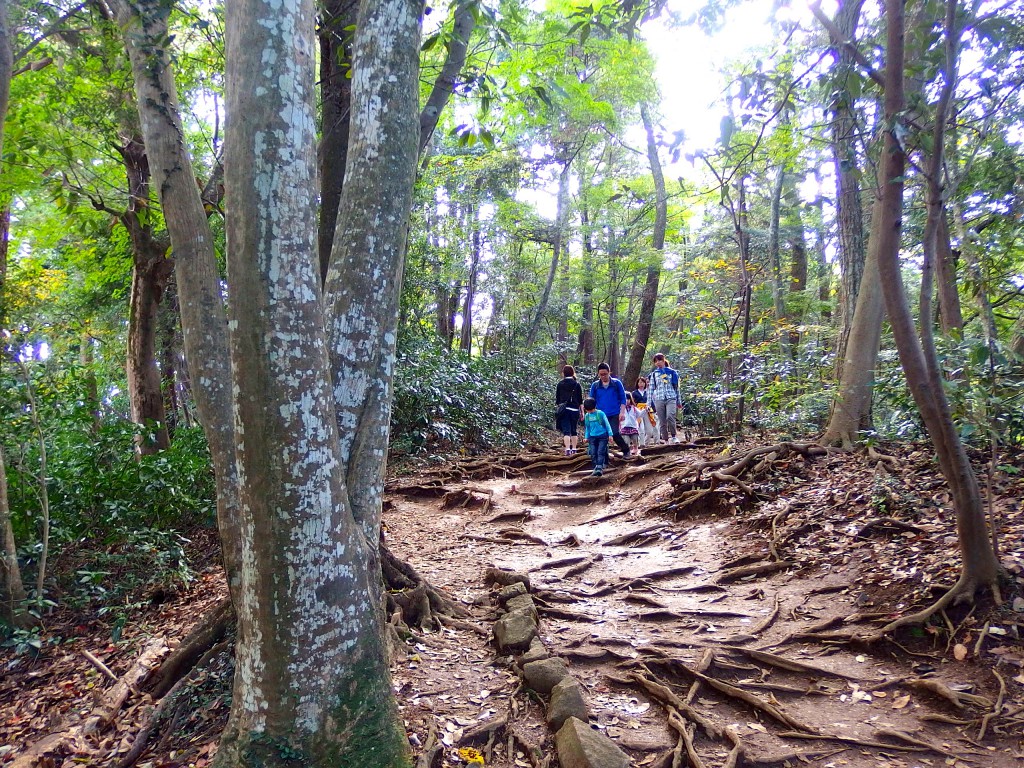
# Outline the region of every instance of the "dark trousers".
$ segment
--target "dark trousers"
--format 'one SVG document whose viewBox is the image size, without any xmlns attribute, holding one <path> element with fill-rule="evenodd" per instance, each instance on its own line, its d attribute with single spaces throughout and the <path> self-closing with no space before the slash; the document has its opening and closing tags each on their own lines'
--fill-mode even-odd
<svg viewBox="0 0 1024 768">
<path fill-rule="evenodd" d="M 628 456 L 630 452 L 629 445 L 620 433 L 619 416 L 619 412 L 617 411 L 612 414 L 606 414 L 612 429 L 612 438 L 618 448 L 622 451 L 624 455 Z"/>
</svg>

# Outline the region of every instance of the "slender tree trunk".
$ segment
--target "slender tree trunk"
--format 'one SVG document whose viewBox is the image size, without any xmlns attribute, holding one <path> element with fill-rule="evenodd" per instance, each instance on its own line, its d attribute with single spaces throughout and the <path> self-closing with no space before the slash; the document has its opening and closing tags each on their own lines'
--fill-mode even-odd
<svg viewBox="0 0 1024 768">
<path fill-rule="evenodd" d="M 562 253 L 562 232 L 568 197 L 568 186 L 571 161 L 566 161 L 563 165 L 559 178 L 558 206 L 556 216 L 552 258 L 549 269 L 535 313 L 527 334 L 526 347 L 530 348 L 534 345 L 547 309 Z"/>
<path fill-rule="evenodd" d="M 961 338 L 963 330 L 963 320 L 957 282 L 957 271 L 956 258 L 951 246 L 944 202 L 940 202 L 943 210 L 937 222 L 935 265 L 938 290 L 939 314 L 942 332 L 945 336 Z"/>
<path fill-rule="evenodd" d="M 25 608 L 26 596 L 17 559 L 16 546 L 9 504 L 7 479 L 3 447 L 0 443 L 0 621 L 15 626 L 27 626 L 30 618 Z M 4 128 L 9 103 L 10 87 L 13 70 L 13 55 L 11 43 L 7 0 L 0 0 L 0 156 L 2 156 Z M 10 207 L 5 199 L 0 206 L 0 361 L 6 353 L 3 342 L 6 319 L 5 293 L 9 248 Z"/>
<path fill-rule="evenodd" d="M 868 251 L 845 352 L 836 397 L 827 427 L 820 441 L 826 445 L 838 445 L 851 449 L 857 441 L 859 431 L 870 427 L 872 389 L 880 344 L 884 307 L 878 269 L 880 239 L 878 227 L 882 224 L 882 202 L 880 194 L 876 199 L 871 219 L 871 232 L 868 242 Z"/>
<path fill-rule="evenodd" d="M 476 0 L 457 0 L 454 10 L 452 34 L 446 46 L 447 54 L 440 73 L 433 85 L 419 119 L 420 132 L 418 148 L 420 156 L 424 152 L 435 130 L 444 108 L 454 92 L 458 77 L 465 63 L 469 42 L 475 27 L 478 8 Z"/>
<path fill-rule="evenodd" d="M 823 198 L 819 196 L 815 202 L 816 214 L 815 272 L 818 288 L 818 299 L 821 304 L 821 316 L 823 321 L 831 321 L 832 313 L 829 306 L 831 300 L 832 280 L 832 271 L 826 256 L 826 234 L 823 215 Z"/>
<path fill-rule="evenodd" d="M 593 268 L 594 260 L 593 235 L 590 230 L 589 217 L 589 211 L 585 206 L 581 206 L 580 212 L 582 236 L 582 265 L 581 288 L 582 297 L 581 324 L 577 354 L 578 359 L 585 365 L 593 365 L 596 361 L 595 357 L 594 326 L 595 321 L 593 296 L 594 288 Z"/>
<path fill-rule="evenodd" d="M 776 177 L 773 185 L 770 210 L 768 238 L 769 242 L 769 259 L 772 277 L 771 281 L 773 304 L 776 324 L 779 326 L 780 340 L 783 355 L 787 358 L 791 356 L 788 333 L 782 329 L 787 320 L 784 297 L 783 274 L 780 250 L 780 228 L 782 193 L 786 175 L 784 167 L 780 166 L 777 170 Z"/>
<path fill-rule="evenodd" d="M 879 228 L 879 271 L 888 314 L 907 381 L 933 444 L 939 464 L 949 486 L 957 516 L 957 527 L 963 563 L 960 580 L 951 594 L 971 598 L 978 587 L 996 585 L 999 568 L 988 534 L 979 486 L 952 419 L 932 338 L 930 317 L 921 317 L 921 339 L 917 338 L 902 280 L 899 257 L 905 164 L 904 150 L 895 133 L 905 109 L 904 86 L 904 10 L 902 0 L 885 0 L 887 30 L 884 117 L 886 127 L 882 159 L 882 202 Z M 948 0 L 946 20 L 946 79 L 935 115 L 936 136 L 935 151 L 928 176 L 935 185 L 939 183 L 942 158 L 942 132 L 946 117 L 945 110 L 954 87 L 957 34 L 955 27 L 956 0 Z M 941 196 L 933 196 L 929 211 L 928 237 L 933 239 L 937 233 Z M 934 242 L 925 246 L 934 252 Z"/>
<path fill-rule="evenodd" d="M 462 325 L 460 339 L 460 349 L 470 355 L 472 349 L 473 321 L 473 308 L 476 297 L 476 289 L 480 262 L 482 253 L 479 211 L 479 203 L 466 207 L 467 222 L 471 229 L 470 244 L 471 253 L 467 279 L 466 292 L 462 309 Z"/>
<path fill-rule="evenodd" d="M 636 332 L 623 379 L 630 387 L 639 376 L 644 366 L 644 361 L 652 331 L 662 267 L 663 254 L 667 224 L 667 195 L 663 172 L 658 154 L 653 125 L 647 105 L 645 104 L 640 107 L 647 140 L 647 157 L 654 182 L 655 194 L 655 219 L 651 243 L 653 253 L 648 264 Z"/>
<path fill-rule="evenodd" d="M 234 593 L 240 562 L 239 509 L 227 321 L 213 239 L 185 139 L 174 78 L 166 43 L 168 6 L 160 4 L 134 4 L 120 0 L 112 0 L 108 3 L 124 36 L 130 58 L 138 108 L 149 166 L 160 181 L 157 188 L 174 254 L 174 264 L 184 348 L 200 423 L 203 427 L 214 467 L 218 504 L 218 524 L 228 582 Z"/>
<path fill-rule="evenodd" d="M 751 322 L 752 281 L 749 271 L 750 258 L 749 243 L 749 230 L 745 188 L 746 175 L 737 176 L 737 210 L 735 218 L 735 234 L 739 249 L 740 269 L 741 352 L 738 359 L 741 366 L 745 365 L 748 351 Z M 746 399 L 746 375 L 744 374 L 740 387 L 736 422 L 734 427 L 737 432 L 741 432 L 744 424 Z"/>
</svg>

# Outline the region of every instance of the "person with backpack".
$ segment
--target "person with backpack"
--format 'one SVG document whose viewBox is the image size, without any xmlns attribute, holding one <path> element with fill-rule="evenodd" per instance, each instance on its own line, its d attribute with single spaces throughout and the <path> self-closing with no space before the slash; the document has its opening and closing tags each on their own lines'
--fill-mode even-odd
<svg viewBox="0 0 1024 768">
<path fill-rule="evenodd" d="M 556 387 L 556 428 L 562 432 L 564 452 L 565 456 L 574 456 L 577 450 L 578 438 L 577 430 L 581 417 L 581 409 L 583 401 L 583 395 L 581 386 L 575 376 L 575 371 L 572 365 L 565 365 L 562 369 L 563 378 Z"/>
<path fill-rule="evenodd" d="M 603 412 L 606 416 L 612 431 L 611 437 L 622 452 L 623 459 L 630 459 L 630 448 L 620 433 L 620 421 L 625 418 L 626 404 L 626 391 L 620 380 L 611 376 L 610 367 L 605 361 L 598 365 L 598 380 L 593 382 L 589 390 L 589 397 L 595 400 L 597 409 Z"/>
<path fill-rule="evenodd" d="M 653 356 L 654 369 L 648 377 L 651 385 L 651 396 L 660 426 L 660 436 L 662 442 L 678 442 L 676 431 L 676 412 L 681 406 L 681 400 L 679 390 L 679 377 L 677 372 L 670 367 L 664 354 L 658 353 Z"/>
<path fill-rule="evenodd" d="M 605 413 L 598 409 L 596 401 L 592 398 L 587 398 L 583 403 L 584 413 L 585 436 L 589 445 L 589 452 L 592 458 L 593 470 L 592 475 L 598 477 L 602 476 L 608 462 L 608 440 L 613 431 L 610 421 Z"/>
</svg>

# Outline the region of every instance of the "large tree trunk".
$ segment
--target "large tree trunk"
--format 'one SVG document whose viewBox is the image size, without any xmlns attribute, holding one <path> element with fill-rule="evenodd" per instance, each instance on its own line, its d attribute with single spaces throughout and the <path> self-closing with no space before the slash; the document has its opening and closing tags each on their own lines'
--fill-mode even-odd
<svg viewBox="0 0 1024 768">
<path fill-rule="evenodd" d="M 388 408 L 395 355 L 395 326 L 418 137 L 417 96 L 420 5 L 406 0 L 362 3 L 354 46 L 351 136 L 336 235 L 322 299 L 316 232 L 313 2 L 280 5 L 266 0 L 238 0 L 227 7 L 227 90 L 229 115 L 245 117 L 229 121 L 226 153 L 231 343 L 243 525 L 236 675 L 232 711 L 217 760 L 220 766 L 286 766 L 298 761 L 310 765 L 408 766 L 409 754 L 390 683 L 377 600 L 379 572 L 375 565 L 388 430 Z"/>
<path fill-rule="evenodd" d="M 652 122 L 646 103 L 640 107 L 647 140 L 647 154 L 655 189 L 655 219 L 651 243 L 653 252 L 648 265 L 636 332 L 623 378 L 627 388 L 631 388 L 643 369 L 648 345 L 652 330 L 660 280 L 667 223 L 667 193 Z"/>
<path fill-rule="evenodd" d="M 167 7 L 156 4 L 135 5 L 123 0 L 110 0 L 109 5 L 123 33 L 131 62 L 137 102 L 149 165 L 160 181 L 157 188 L 173 250 L 184 349 L 198 412 L 214 465 L 218 504 L 218 520 L 224 563 L 232 591 L 237 584 L 240 553 L 239 515 L 227 324 L 214 243 L 184 137 L 174 78 L 167 48 Z"/>
<path fill-rule="evenodd" d="M 16 626 L 27 626 L 29 617 L 25 609 L 25 593 L 17 559 L 15 538 L 10 513 L 3 448 L 0 444 L 0 621 Z M 13 67 L 13 57 L 10 36 L 7 0 L 0 0 L 0 156 L 3 148 L 3 133 L 8 106 Z M 6 318 L 5 289 L 8 263 L 10 211 L 9 204 L 0 205 L 0 339 L 2 339 Z M 0 361 L 6 352 L 0 341 Z"/>
<path fill-rule="evenodd" d="M 879 271 L 886 305 L 906 379 L 932 441 L 940 467 L 949 486 L 957 516 L 957 526 L 963 564 L 960 580 L 949 596 L 971 598 L 978 587 L 996 585 L 999 568 L 987 530 L 981 496 L 977 481 L 952 419 L 932 338 L 930 317 L 921 317 L 921 340 L 917 337 L 902 280 L 899 258 L 905 165 L 905 156 L 901 142 L 895 135 L 905 109 L 904 86 L 904 20 L 902 0 L 886 0 L 887 43 L 886 52 L 884 119 L 885 130 L 882 157 L 882 204 L 879 214 Z M 940 181 L 945 110 L 954 87 L 957 35 L 955 28 L 956 0 L 948 0 L 946 20 L 946 81 L 936 110 L 933 142 L 934 152 L 926 175 L 936 189 Z M 925 248 L 932 254 L 942 208 L 940 196 L 932 194 L 930 200 Z"/>
<path fill-rule="evenodd" d="M 16 545 L 10 513 L 3 448 L 0 444 L 0 621 L 16 626 L 27 626 L 29 617 L 25 609 L 25 593 L 16 554 Z M 3 148 L 3 132 L 8 106 L 13 67 L 13 56 L 10 36 L 7 0 L 0 0 L 0 156 Z M 0 338 L 2 338 L 6 319 L 5 288 L 8 262 L 10 209 L 6 203 L 0 206 Z M 0 341 L 0 359 L 6 354 Z"/>
</svg>

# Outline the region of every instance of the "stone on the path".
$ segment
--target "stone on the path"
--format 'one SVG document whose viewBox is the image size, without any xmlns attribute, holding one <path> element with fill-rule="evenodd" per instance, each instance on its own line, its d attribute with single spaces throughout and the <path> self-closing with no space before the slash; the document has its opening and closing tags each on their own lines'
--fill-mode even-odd
<svg viewBox="0 0 1024 768">
<path fill-rule="evenodd" d="M 523 594 L 514 597 L 507 601 L 506 607 L 509 612 L 518 612 L 530 614 L 535 622 L 539 621 L 539 615 L 535 604 L 531 596 L 527 594 Z"/>
<path fill-rule="evenodd" d="M 630 757 L 604 735 L 593 729 L 586 722 L 571 716 L 558 731 L 555 738 L 557 753 L 561 768 L 629 768 Z"/>
<path fill-rule="evenodd" d="M 547 649 L 539 639 L 535 637 L 531 642 L 529 649 L 519 658 L 518 662 L 521 667 L 526 664 L 531 662 L 549 658 L 550 654 Z"/>
<path fill-rule="evenodd" d="M 498 593 L 498 599 L 500 604 L 504 605 L 513 598 L 518 596 L 527 595 L 528 591 L 526 585 L 521 582 L 516 582 L 502 588 Z"/>
<path fill-rule="evenodd" d="M 492 629 L 499 648 L 502 653 L 518 653 L 528 649 L 537 632 L 537 623 L 529 613 L 515 612 L 509 613 L 497 620 Z"/>
<path fill-rule="evenodd" d="M 524 679 L 529 687 L 542 695 L 548 695 L 558 683 L 569 676 L 569 671 L 564 660 L 556 657 L 526 663 L 522 667 Z"/>
<path fill-rule="evenodd" d="M 571 716 L 585 722 L 589 720 L 589 710 L 584 697 L 582 687 L 579 682 L 571 677 L 566 677 L 552 688 L 551 697 L 547 707 L 546 720 L 553 730 L 558 731 Z"/>
</svg>

